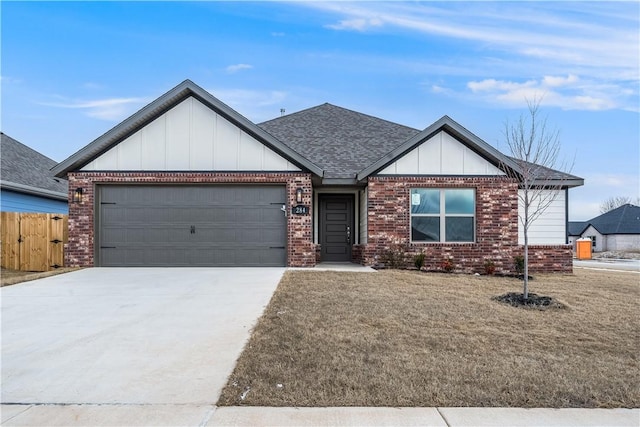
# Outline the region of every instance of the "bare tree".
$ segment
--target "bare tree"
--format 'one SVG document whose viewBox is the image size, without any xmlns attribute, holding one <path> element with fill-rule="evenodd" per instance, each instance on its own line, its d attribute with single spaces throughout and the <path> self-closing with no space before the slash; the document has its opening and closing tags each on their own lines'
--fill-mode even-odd
<svg viewBox="0 0 640 427">
<path fill-rule="evenodd" d="M 504 134 L 513 164 L 504 168 L 508 175 L 516 179 L 519 183 L 518 197 L 520 206 L 518 212 L 519 220 L 523 228 L 524 240 L 524 275 L 523 296 L 525 300 L 529 298 L 529 230 L 531 226 L 560 195 L 567 176 L 558 169 L 566 169 L 566 164 L 558 162 L 561 148 L 558 129 L 548 129 L 546 117 L 541 117 L 539 110 L 541 99 L 535 98 L 531 101 L 527 99 L 528 114 L 522 114 L 515 123 L 505 122 Z"/>
<path fill-rule="evenodd" d="M 634 203 L 633 199 L 631 197 L 621 196 L 617 196 L 615 197 L 611 197 L 602 202 L 600 206 L 600 212 L 603 214 L 615 209 L 626 204 Z M 640 204 L 640 199 L 636 199 L 635 204 Z"/>
</svg>

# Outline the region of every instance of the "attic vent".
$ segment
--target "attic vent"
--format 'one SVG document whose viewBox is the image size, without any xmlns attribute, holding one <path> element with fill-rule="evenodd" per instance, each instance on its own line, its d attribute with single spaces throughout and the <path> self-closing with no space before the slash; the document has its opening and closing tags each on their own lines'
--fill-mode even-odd
<svg viewBox="0 0 640 427">
<path fill-rule="evenodd" d="M 281 117 L 285 115 L 285 108 L 282 108 L 280 109 Z"/>
</svg>

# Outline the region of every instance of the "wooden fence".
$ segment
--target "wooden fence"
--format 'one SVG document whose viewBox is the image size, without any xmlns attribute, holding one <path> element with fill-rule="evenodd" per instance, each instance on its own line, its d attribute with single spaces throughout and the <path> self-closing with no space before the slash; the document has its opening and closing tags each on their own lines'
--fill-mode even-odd
<svg viewBox="0 0 640 427">
<path fill-rule="evenodd" d="M 55 214 L 0 212 L 1 267 L 5 268 L 24 271 L 48 271 L 64 266 L 64 245 L 67 241 L 68 235 L 68 215 Z"/>
</svg>

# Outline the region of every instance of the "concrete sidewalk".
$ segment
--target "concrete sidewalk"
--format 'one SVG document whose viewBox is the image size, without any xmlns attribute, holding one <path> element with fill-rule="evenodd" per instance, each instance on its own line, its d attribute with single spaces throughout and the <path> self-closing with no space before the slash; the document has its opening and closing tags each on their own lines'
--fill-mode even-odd
<svg viewBox="0 0 640 427">
<path fill-rule="evenodd" d="M 492 426 L 534 427 L 542 426 L 551 427 L 569 426 L 594 427 L 637 427 L 640 423 L 640 409 L 543 409 L 499 408 L 386 408 L 364 407 L 311 408 L 235 407 L 216 407 L 211 405 L 91 405 L 2 405 L 2 426 L 206 426 L 431 426 L 435 427 Z"/>
<path fill-rule="evenodd" d="M 598 270 L 610 270 L 626 272 L 631 272 L 640 273 L 640 260 L 626 259 L 613 259 L 599 258 L 601 259 L 581 260 L 574 259 L 573 264 L 574 268 L 580 268 Z"/>
</svg>

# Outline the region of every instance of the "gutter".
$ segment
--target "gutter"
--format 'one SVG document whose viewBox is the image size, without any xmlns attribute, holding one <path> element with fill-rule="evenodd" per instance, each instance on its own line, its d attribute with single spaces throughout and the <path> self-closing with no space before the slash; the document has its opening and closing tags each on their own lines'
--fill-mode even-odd
<svg viewBox="0 0 640 427">
<path fill-rule="evenodd" d="M 40 188 L 32 186 L 0 180 L 0 189 L 18 192 L 47 198 L 57 200 L 68 202 L 68 194 Z"/>
</svg>

